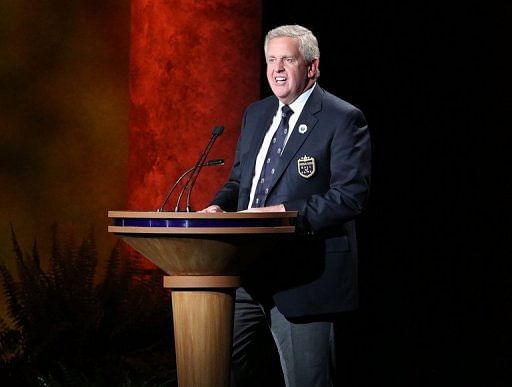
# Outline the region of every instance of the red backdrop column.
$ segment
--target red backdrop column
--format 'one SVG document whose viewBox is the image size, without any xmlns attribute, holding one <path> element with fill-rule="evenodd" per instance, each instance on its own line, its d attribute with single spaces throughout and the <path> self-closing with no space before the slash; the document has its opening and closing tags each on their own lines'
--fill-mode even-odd
<svg viewBox="0 0 512 387">
<path fill-rule="evenodd" d="M 208 141 L 213 127 L 217 125 L 225 125 L 224 134 L 218 138 L 210 154 L 212 158 L 224 158 L 227 164 L 222 167 L 211 167 L 202 171 L 192 197 L 192 209 L 197 210 L 205 206 L 226 178 L 233 161 L 233 156 L 244 106 L 259 98 L 260 66 L 262 51 L 261 18 L 261 0 L 210 0 L 206 1 L 186 0 L 132 0 L 130 70 L 130 130 L 128 210 L 155 210 L 160 206 L 168 189 L 181 173 L 193 166 Z M 167 209 L 174 209 L 175 200 L 171 200 Z"/>
</svg>

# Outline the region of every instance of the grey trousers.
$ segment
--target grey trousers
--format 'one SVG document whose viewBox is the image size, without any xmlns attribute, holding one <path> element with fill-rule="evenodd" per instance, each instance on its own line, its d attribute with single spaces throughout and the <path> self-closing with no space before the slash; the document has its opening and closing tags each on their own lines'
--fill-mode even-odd
<svg viewBox="0 0 512 387">
<path fill-rule="evenodd" d="M 236 295 L 234 321 L 232 369 L 232 387 L 243 387 L 257 386 L 274 387 L 282 386 L 291 387 L 329 387 L 333 385 L 335 360 L 334 355 L 334 329 L 332 321 L 290 321 L 281 314 L 275 306 L 265 307 L 254 300 L 243 288 L 238 288 Z"/>
</svg>

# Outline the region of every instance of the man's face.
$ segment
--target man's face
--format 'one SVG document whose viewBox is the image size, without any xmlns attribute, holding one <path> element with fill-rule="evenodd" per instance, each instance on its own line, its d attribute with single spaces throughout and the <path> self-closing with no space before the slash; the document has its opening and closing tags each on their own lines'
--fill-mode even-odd
<svg viewBox="0 0 512 387">
<path fill-rule="evenodd" d="M 299 50 L 299 43 L 297 39 L 286 37 L 280 37 L 269 40 L 267 47 L 267 79 L 273 92 L 279 100 L 286 104 L 290 104 L 301 94 L 314 83 L 314 76 L 316 72 L 318 64 L 318 60 L 313 61 L 310 65 L 307 64 Z"/>
</svg>

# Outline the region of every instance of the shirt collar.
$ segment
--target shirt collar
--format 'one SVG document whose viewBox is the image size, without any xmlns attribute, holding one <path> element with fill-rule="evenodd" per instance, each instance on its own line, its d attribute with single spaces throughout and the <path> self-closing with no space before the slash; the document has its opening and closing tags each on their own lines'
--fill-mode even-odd
<svg viewBox="0 0 512 387">
<path fill-rule="evenodd" d="M 315 84 L 310 88 L 299 96 L 296 100 L 292 102 L 289 106 L 293 111 L 294 116 L 297 113 L 301 113 L 308 99 L 316 86 L 316 81 Z M 281 114 L 281 110 L 284 105 L 280 100 L 279 102 L 279 106 L 278 113 Z"/>
</svg>

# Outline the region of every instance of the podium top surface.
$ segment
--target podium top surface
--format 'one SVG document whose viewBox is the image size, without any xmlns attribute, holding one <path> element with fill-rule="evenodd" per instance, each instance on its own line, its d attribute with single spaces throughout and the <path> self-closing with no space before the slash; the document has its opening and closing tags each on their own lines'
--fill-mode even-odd
<svg viewBox="0 0 512 387">
<path fill-rule="evenodd" d="M 112 220 L 112 224 L 108 228 L 108 232 L 124 234 L 257 234 L 280 233 L 294 233 L 297 211 L 277 212 L 231 212 L 213 213 L 179 212 L 133 211 L 109 211 L 108 215 Z"/>
</svg>

